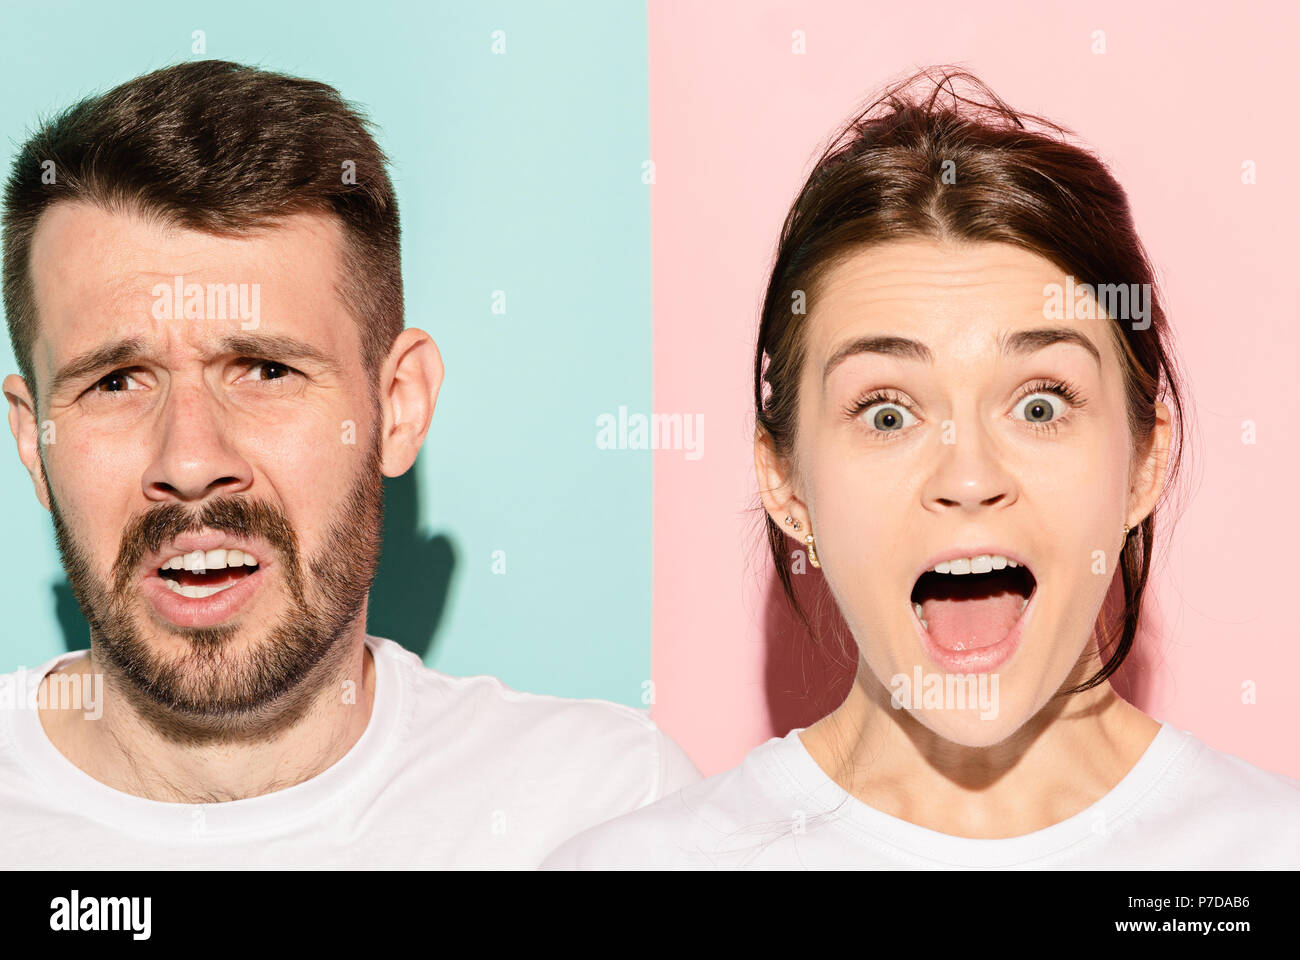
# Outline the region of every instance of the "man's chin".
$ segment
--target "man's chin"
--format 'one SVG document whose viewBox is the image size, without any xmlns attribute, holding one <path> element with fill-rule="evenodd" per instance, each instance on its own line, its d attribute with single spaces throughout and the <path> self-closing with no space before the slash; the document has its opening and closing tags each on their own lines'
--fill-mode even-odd
<svg viewBox="0 0 1300 960">
<path fill-rule="evenodd" d="M 341 652 L 338 633 L 315 629 L 294 617 L 288 617 L 272 630 L 253 631 L 234 625 L 211 628 L 165 630 L 152 624 L 147 629 L 104 632 L 96 644 L 96 657 L 122 681 L 118 685 L 137 711 L 166 737 L 183 741 L 244 739 L 253 734 L 265 735 L 296 720 L 307 707 L 318 685 L 310 682 L 313 674 L 330 667 Z"/>
</svg>

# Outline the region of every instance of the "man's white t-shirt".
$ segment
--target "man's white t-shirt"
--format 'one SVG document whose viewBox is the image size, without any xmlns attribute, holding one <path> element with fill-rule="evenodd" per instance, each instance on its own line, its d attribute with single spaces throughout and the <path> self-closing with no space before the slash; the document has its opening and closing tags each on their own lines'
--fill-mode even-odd
<svg viewBox="0 0 1300 960">
<path fill-rule="evenodd" d="M 1218 868 L 1300 866 L 1300 781 L 1265 771 L 1236 757 L 1213 750 L 1187 732 L 1165 723 L 1130 772 L 1099 801 L 1068 819 L 1032 833 L 1004 839 L 963 838 L 940 833 L 885 814 L 857 800 L 833 781 L 807 751 L 796 731 L 756 747 L 738 767 L 700 782 L 645 808 L 593 828 L 567 842 L 543 862 L 542 868 L 635 867 L 938 868 L 1201 867 Z"/>
<path fill-rule="evenodd" d="M 0 866 L 535 866 L 566 839 L 591 826 L 647 804 L 701 778 L 688 756 L 640 710 L 600 700 L 577 700 L 515 692 L 489 676 L 454 678 L 426 667 L 418 657 L 389 639 L 366 637 L 376 667 L 373 709 L 363 735 L 342 758 L 314 778 L 282 790 L 241 800 L 207 804 L 159 802 L 124 793 L 95 780 L 66 759 L 46 737 L 35 706 L 20 702 L 0 711 Z M 80 656 L 83 650 L 54 658 L 22 680 L 34 703 L 35 681 L 61 662 Z M 0 679 L 17 686 L 17 673 Z"/>
</svg>

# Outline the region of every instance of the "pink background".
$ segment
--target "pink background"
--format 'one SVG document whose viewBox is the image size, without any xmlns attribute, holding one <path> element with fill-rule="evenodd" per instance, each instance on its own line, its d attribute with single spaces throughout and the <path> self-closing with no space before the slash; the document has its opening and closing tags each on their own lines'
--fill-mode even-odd
<svg viewBox="0 0 1300 960">
<path fill-rule="evenodd" d="M 1297 627 L 1293 551 L 1300 538 L 1297 502 L 1299 312 L 1294 292 L 1300 200 L 1294 185 L 1299 18 L 1295 4 L 1228 5 L 1103 3 L 1047 9 L 1040 3 L 968 4 L 685 2 L 649 1 L 651 144 L 657 179 L 652 189 L 655 411 L 704 414 L 704 457 L 687 461 L 680 451 L 656 453 L 653 628 L 655 717 L 709 775 L 735 765 L 755 745 L 815 719 L 837 704 L 845 679 L 791 632 L 777 599 L 761 530 L 752 460 L 751 362 L 759 308 L 781 221 L 821 143 L 868 93 L 924 64 L 955 63 L 972 70 L 1014 107 L 1064 123 L 1100 154 L 1129 193 L 1139 230 L 1157 268 L 1188 383 L 1192 454 L 1185 475 L 1187 510 L 1157 553 L 1144 624 L 1120 690 L 1150 714 L 1267 769 L 1300 777 Z M 1240 183 L 1244 160 L 1256 161 L 1258 184 Z M 1256 422 L 1257 444 L 1242 444 L 1242 420 Z M 806 32 L 806 55 L 790 52 L 794 30 Z M 1104 30 L 1107 53 L 1092 54 L 1092 31 Z M 1242 704 L 1242 684 L 1255 683 L 1257 704 Z"/>
</svg>

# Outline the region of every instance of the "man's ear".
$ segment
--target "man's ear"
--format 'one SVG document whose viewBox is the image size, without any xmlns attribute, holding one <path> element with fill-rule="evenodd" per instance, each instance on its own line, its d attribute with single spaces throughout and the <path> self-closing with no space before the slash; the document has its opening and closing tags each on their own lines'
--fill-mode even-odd
<svg viewBox="0 0 1300 960">
<path fill-rule="evenodd" d="M 800 495 L 790 463 L 778 454 L 768 433 L 760 427 L 755 431 L 754 450 L 755 470 L 760 493 L 764 507 L 768 514 L 781 529 L 802 544 L 804 535 L 801 531 L 811 530 L 811 515 Z M 798 532 L 793 523 L 786 523 L 787 516 L 800 526 Z"/>
<path fill-rule="evenodd" d="M 382 423 L 382 474 L 394 478 L 405 473 L 413 464 L 430 426 L 437 398 L 444 376 L 444 367 L 439 349 L 428 333 L 418 328 L 406 328 L 396 338 L 381 371 L 379 382 Z"/>
<path fill-rule="evenodd" d="M 1156 418 L 1146 456 L 1135 467 L 1130 486 L 1127 518 L 1129 527 L 1136 527 L 1152 512 L 1163 489 L 1171 443 L 1172 427 L 1170 412 L 1164 403 L 1157 401 L 1154 406 Z"/>
<path fill-rule="evenodd" d="M 40 451 L 40 434 L 35 402 L 32 397 L 23 378 L 15 374 L 11 374 L 3 380 L 3 390 L 9 402 L 9 425 L 17 444 L 19 456 L 30 477 L 38 499 L 46 509 L 50 510 L 50 497 Z"/>
</svg>

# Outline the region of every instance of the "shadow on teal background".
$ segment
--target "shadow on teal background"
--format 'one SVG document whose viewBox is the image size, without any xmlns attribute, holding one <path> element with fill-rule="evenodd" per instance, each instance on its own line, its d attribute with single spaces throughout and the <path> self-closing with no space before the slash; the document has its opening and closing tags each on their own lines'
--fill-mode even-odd
<svg viewBox="0 0 1300 960">
<path fill-rule="evenodd" d="M 402 216 L 407 325 L 427 329 L 438 343 L 448 370 L 430 432 L 414 469 L 386 483 L 385 551 L 371 599 L 369 632 L 393 638 L 448 674 L 493 673 L 515 688 L 559 695 L 600 697 L 638 706 L 650 669 L 651 453 L 596 449 L 596 419 L 623 406 L 648 413 L 651 400 L 649 188 L 641 182 L 642 163 L 649 158 L 647 64 L 644 4 L 594 2 L 314 3 L 307 14 L 265 3 L 42 4 L 1 9 L 0 161 L 6 168 L 37 118 L 147 71 L 186 59 L 227 59 L 325 81 L 367 113 L 389 158 Z M 87 643 L 87 629 L 63 576 L 48 519 L 8 437 L 0 462 L 7 551 L 0 552 L 0 672 L 31 665 Z M 5 373 L 17 371 L 6 336 L 0 351 Z M 206 52 L 191 55 L 193 31 L 205 31 Z M 493 31 L 505 33 L 506 55 L 492 54 Z M 496 290 L 506 292 L 506 315 L 491 312 Z M 505 556 L 505 575 L 493 573 L 493 556 Z"/>
</svg>

